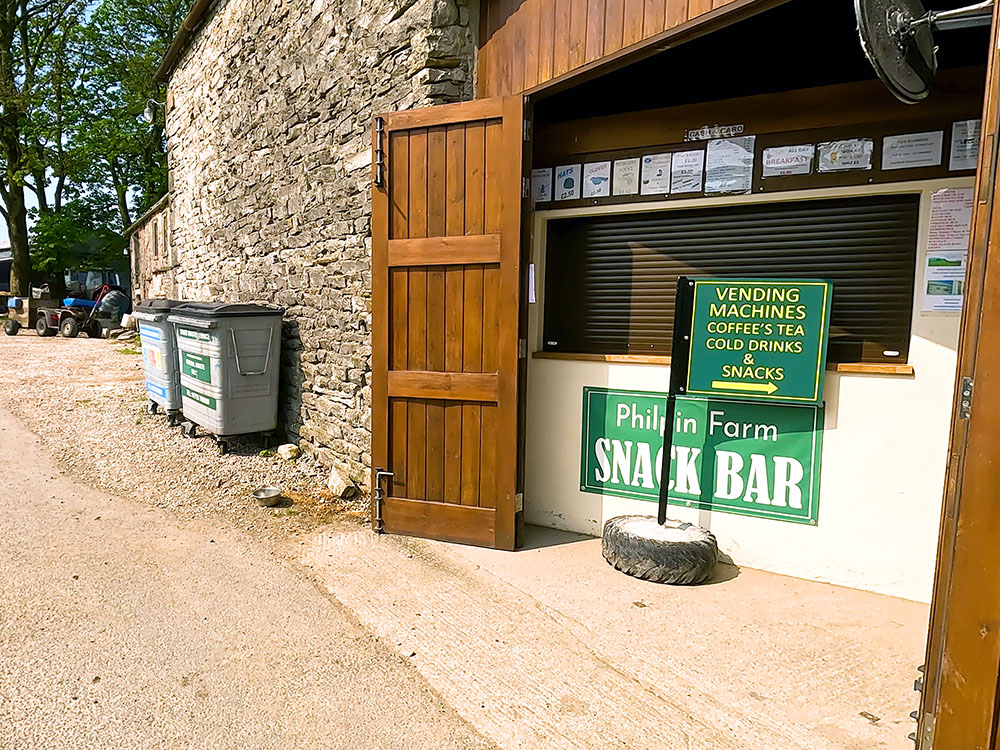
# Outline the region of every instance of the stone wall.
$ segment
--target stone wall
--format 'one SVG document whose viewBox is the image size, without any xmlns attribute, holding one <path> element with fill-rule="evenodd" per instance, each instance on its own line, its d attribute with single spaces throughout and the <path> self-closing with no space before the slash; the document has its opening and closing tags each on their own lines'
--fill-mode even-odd
<svg viewBox="0 0 1000 750">
<path fill-rule="evenodd" d="M 170 207 L 167 199 L 163 199 L 136 223 L 130 238 L 131 246 L 131 275 L 133 300 L 137 302 L 143 299 L 169 299 L 175 297 L 175 273 L 176 259 L 171 240 Z"/>
<path fill-rule="evenodd" d="M 173 250 L 176 255 L 176 294 L 184 299 L 270 302 L 286 307 L 280 414 L 289 439 L 318 454 L 323 462 L 368 487 L 371 465 L 371 407 L 370 130 L 373 114 L 472 98 L 477 2 L 468 0 L 219 0 L 173 73 L 168 88 L 167 127 Z"/>
</svg>

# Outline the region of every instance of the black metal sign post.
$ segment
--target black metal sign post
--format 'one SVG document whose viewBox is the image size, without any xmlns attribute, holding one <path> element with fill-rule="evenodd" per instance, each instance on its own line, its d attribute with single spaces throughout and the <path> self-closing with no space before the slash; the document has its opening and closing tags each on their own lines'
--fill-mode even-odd
<svg viewBox="0 0 1000 750">
<path fill-rule="evenodd" d="M 673 426 L 675 421 L 676 395 L 684 395 L 690 359 L 691 335 L 694 283 L 688 277 L 680 276 L 677 282 L 670 370 L 670 381 L 665 419 L 657 522 L 662 525 L 666 522 L 669 493 L 669 480 L 673 442 Z"/>
</svg>

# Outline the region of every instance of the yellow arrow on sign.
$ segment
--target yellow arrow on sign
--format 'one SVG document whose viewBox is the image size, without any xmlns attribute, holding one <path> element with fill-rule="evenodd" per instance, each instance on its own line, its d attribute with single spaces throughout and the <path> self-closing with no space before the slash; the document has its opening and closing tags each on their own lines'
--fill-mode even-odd
<svg viewBox="0 0 1000 750">
<path fill-rule="evenodd" d="M 766 393 L 770 395 L 777 391 L 778 387 L 773 383 L 750 383 L 740 382 L 712 381 L 712 388 L 716 389 L 725 390 Z"/>
</svg>

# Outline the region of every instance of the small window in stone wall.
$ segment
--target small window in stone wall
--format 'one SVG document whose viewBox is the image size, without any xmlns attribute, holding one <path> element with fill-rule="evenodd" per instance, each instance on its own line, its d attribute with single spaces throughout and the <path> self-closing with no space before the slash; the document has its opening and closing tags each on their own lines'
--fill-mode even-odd
<svg viewBox="0 0 1000 750">
<path fill-rule="evenodd" d="M 161 219 L 162 243 L 162 261 L 161 265 L 165 267 L 172 265 L 172 260 L 170 256 L 169 227 L 169 213 L 165 210 Z"/>
</svg>

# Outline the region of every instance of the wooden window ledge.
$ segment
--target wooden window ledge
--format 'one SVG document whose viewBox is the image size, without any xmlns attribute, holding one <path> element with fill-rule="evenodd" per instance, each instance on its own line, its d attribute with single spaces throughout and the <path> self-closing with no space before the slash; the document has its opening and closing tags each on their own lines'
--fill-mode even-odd
<svg viewBox="0 0 1000 750">
<path fill-rule="evenodd" d="M 669 365 L 671 361 L 670 356 L 660 355 L 618 354 L 602 354 L 555 352 L 537 351 L 532 354 L 532 358 L 539 359 L 617 363 L 642 364 Z"/>
<path fill-rule="evenodd" d="M 576 353 L 536 351 L 531 355 L 535 359 L 615 363 L 626 364 L 649 364 L 669 367 L 672 357 L 665 355 L 611 354 Z M 862 374 L 904 376 L 913 376 L 915 371 L 911 364 L 880 363 L 831 363 L 827 365 L 828 370 L 844 374 Z"/>
<path fill-rule="evenodd" d="M 854 374 L 870 374 L 904 376 L 912 376 L 915 374 L 914 367 L 909 364 L 879 363 L 841 363 L 828 366 L 828 369 L 834 370 L 839 373 Z"/>
</svg>

